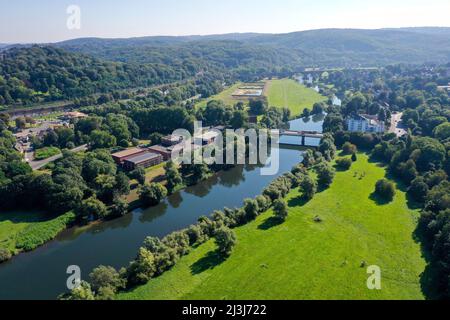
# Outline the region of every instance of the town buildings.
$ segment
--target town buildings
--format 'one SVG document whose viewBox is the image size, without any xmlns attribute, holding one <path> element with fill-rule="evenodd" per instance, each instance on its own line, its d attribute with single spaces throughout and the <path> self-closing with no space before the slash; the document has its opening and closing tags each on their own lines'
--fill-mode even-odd
<svg viewBox="0 0 450 320">
<path fill-rule="evenodd" d="M 381 133 L 385 133 L 385 122 L 378 120 L 378 116 L 366 115 L 354 115 L 347 119 L 347 125 L 348 131 L 353 132 Z"/>
</svg>

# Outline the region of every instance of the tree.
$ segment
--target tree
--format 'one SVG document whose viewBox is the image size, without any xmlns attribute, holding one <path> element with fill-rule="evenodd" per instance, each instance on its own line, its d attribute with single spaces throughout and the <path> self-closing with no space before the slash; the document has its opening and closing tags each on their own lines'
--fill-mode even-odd
<svg viewBox="0 0 450 320">
<path fill-rule="evenodd" d="M 357 151 L 357 147 L 351 143 L 349 142 L 345 142 L 342 148 L 344 154 L 347 155 L 355 154 Z"/>
<path fill-rule="evenodd" d="M 25 118 L 21 117 L 19 117 L 15 119 L 15 124 L 17 129 L 24 129 L 26 127 L 26 123 Z"/>
<path fill-rule="evenodd" d="M 105 131 L 97 130 L 93 130 L 95 131 L 92 131 L 89 138 L 91 147 L 94 149 L 105 148 L 110 148 L 116 146 L 117 142 L 116 138 L 107 132 Z"/>
<path fill-rule="evenodd" d="M 113 203 L 110 210 L 112 216 L 116 217 L 120 217 L 125 215 L 128 213 L 129 207 L 128 203 L 124 200 L 119 197 L 115 197 L 113 201 Z"/>
<path fill-rule="evenodd" d="M 417 201 L 422 203 L 425 201 L 429 191 L 429 187 L 422 177 L 418 177 L 412 181 L 411 185 L 408 190 L 409 194 Z"/>
<path fill-rule="evenodd" d="M 285 201 L 281 199 L 278 199 L 274 201 L 273 209 L 276 217 L 278 219 L 281 221 L 285 221 L 288 215 L 288 207 Z"/>
<path fill-rule="evenodd" d="M 218 249 L 219 253 L 225 256 L 230 256 L 234 247 L 237 243 L 237 239 L 235 233 L 230 229 L 226 227 L 220 227 L 215 233 L 215 241 L 218 247 Z"/>
<path fill-rule="evenodd" d="M 154 255 L 148 250 L 141 247 L 139 251 L 138 255 L 134 261 L 130 265 L 127 270 L 127 274 L 128 284 L 133 286 L 134 285 L 139 285 L 147 283 L 155 274 L 156 270 L 155 259 Z"/>
<path fill-rule="evenodd" d="M 303 192 L 303 195 L 305 199 L 309 200 L 313 199 L 314 196 L 317 191 L 317 182 L 308 175 L 304 175 L 306 176 L 303 176 L 300 183 L 300 187 Z"/>
<path fill-rule="evenodd" d="M 446 122 L 442 124 L 441 124 L 435 128 L 433 133 L 436 138 L 442 141 L 450 138 L 450 122 Z"/>
<path fill-rule="evenodd" d="M 139 197 L 143 205 L 148 207 L 156 205 L 160 203 L 162 199 L 164 199 L 167 195 L 167 189 L 162 185 L 158 183 L 152 183 L 150 184 L 146 184 L 140 188 L 139 193 Z"/>
<path fill-rule="evenodd" d="M 382 198 L 389 201 L 392 201 L 395 195 L 395 188 L 393 183 L 385 179 L 381 179 L 383 180 L 379 180 L 376 184 L 375 193 Z"/>
<path fill-rule="evenodd" d="M 255 219 L 258 215 L 259 213 L 259 206 L 257 201 L 252 199 L 246 199 L 244 202 L 244 208 L 246 219 L 247 221 L 251 221 Z"/>
<path fill-rule="evenodd" d="M 108 212 L 106 207 L 104 203 L 94 197 L 92 197 L 82 201 L 77 210 L 79 216 L 83 217 L 84 218 L 88 218 L 92 216 L 98 218 L 104 218 L 106 217 Z"/>
<path fill-rule="evenodd" d="M 255 100 L 253 99 L 249 101 L 249 103 L 250 113 L 253 115 L 260 115 L 264 114 L 267 110 L 267 105 L 265 101 L 263 100 Z"/>
<path fill-rule="evenodd" d="M 335 170 L 325 163 L 321 163 L 321 164 L 317 166 L 316 170 L 318 177 L 318 183 L 323 187 L 329 187 L 333 181 L 335 176 Z"/>
<path fill-rule="evenodd" d="M 353 153 L 351 159 L 353 162 L 357 162 L 358 158 L 356 153 Z"/>
<path fill-rule="evenodd" d="M 166 174 L 167 185 L 167 189 L 171 192 L 175 189 L 180 185 L 182 184 L 183 180 L 181 174 L 180 174 L 178 169 L 173 161 L 168 161 L 164 166 L 164 167 Z"/>
<path fill-rule="evenodd" d="M 313 108 L 311 114 L 313 114 L 315 115 L 324 113 L 325 109 L 324 103 L 320 102 L 318 103 L 314 103 Z"/>
<path fill-rule="evenodd" d="M 99 266 L 92 271 L 89 275 L 91 287 L 93 291 L 98 293 L 101 289 L 106 290 L 104 289 L 109 288 L 115 294 L 119 289 L 124 288 L 125 284 L 119 273 L 113 267 L 107 266 Z"/>
<path fill-rule="evenodd" d="M 130 192 L 130 180 L 125 173 L 121 172 L 120 172 L 116 175 L 115 180 L 115 190 L 114 194 L 117 195 L 128 195 Z"/>
<path fill-rule="evenodd" d="M 244 128 L 248 123 L 248 116 L 247 112 L 240 110 L 235 110 L 233 113 L 233 115 L 230 121 L 230 124 L 233 129 L 237 129 Z"/>
<path fill-rule="evenodd" d="M 146 180 L 146 174 L 145 169 L 141 168 L 143 167 L 139 167 L 129 173 L 130 178 L 133 179 L 137 180 L 140 185 L 144 185 Z"/>
<path fill-rule="evenodd" d="M 92 291 L 90 284 L 84 281 L 81 281 L 80 285 L 77 287 L 71 290 L 71 292 L 67 295 L 61 297 L 62 300 L 74 300 L 78 301 L 89 300 L 95 300 L 95 297 L 93 292 Z"/>
</svg>

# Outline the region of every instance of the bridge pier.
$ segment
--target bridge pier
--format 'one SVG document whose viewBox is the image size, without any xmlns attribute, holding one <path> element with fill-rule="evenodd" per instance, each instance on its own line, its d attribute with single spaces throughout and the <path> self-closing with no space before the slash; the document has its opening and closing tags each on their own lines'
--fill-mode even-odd
<svg viewBox="0 0 450 320">
<path fill-rule="evenodd" d="M 302 138 L 301 142 L 302 140 L 301 145 L 304 146 L 306 145 L 306 138 L 304 135 L 300 137 Z"/>
</svg>

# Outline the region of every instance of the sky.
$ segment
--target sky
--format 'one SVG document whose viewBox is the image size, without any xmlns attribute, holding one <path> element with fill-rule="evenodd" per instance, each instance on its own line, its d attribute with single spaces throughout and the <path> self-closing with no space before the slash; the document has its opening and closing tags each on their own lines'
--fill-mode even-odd
<svg viewBox="0 0 450 320">
<path fill-rule="evenodd" d="M 372 29 L 390 27 L 439 26 L 450 27 L 450 0 L 223 0 L 0 0 L 0 43 L 45 43 L 83 37 L 121 38 L 161 35 L 195 35 L 218 34 L 240 32 L 281 33 L 324 28 L 357 28 Z M 69 14 L 67 10 L 70 5 L 76 5 L 80 11 L 79 18 L 72 10 Z"/>
</svg>

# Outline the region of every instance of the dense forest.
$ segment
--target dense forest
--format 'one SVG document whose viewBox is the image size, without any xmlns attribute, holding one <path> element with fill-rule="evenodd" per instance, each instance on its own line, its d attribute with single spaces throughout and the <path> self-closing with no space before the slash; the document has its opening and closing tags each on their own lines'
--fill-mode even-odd
<svg viewBox="0 0 450 320">
<path fill-rule="evenodd" d="M 199 66 L 186 63 L 177 64 L 169 66 L 164 64 L 154 63 L 142 65 L 103 61 L 89 56 L 67 52 L 61 48 L 33 46 L 29 48 L 13 48 L 3 53 L 3 59 L 0 63 L 0 105 L 17 105 L 43 101 L 50 101 L 82 97 L 96 93 L 109 92 L 119 89 L 138 87 L 145 87 L 173 82 L 191 77 L 201 70 Z"/>
<path fill-rule="evenodd" d="M 446 63 L 450 58 L 450 28 L 412 28 L 407 29 L 357 30 L 343 30 L 339 29 L 317 30 L 276 35 L 264 34 L 235 34 L 212 36 L 170 37 L 150 37 L 127 39 L 78 39 L 45 46 L 15 46 L 2 48 L 0 64 L 0 105 L 28 105 L 34 103 L 76 98 L 125 88 L 146 87 L 174 82 L 193 77 L 206 77 L 209 81 L 232 82 L 237 80 L 252 81 L 271 76 L 286 76 L 312 66 L 329 67 L 355 67 L 382 66 L 398 63 Z"/>
</svg>

